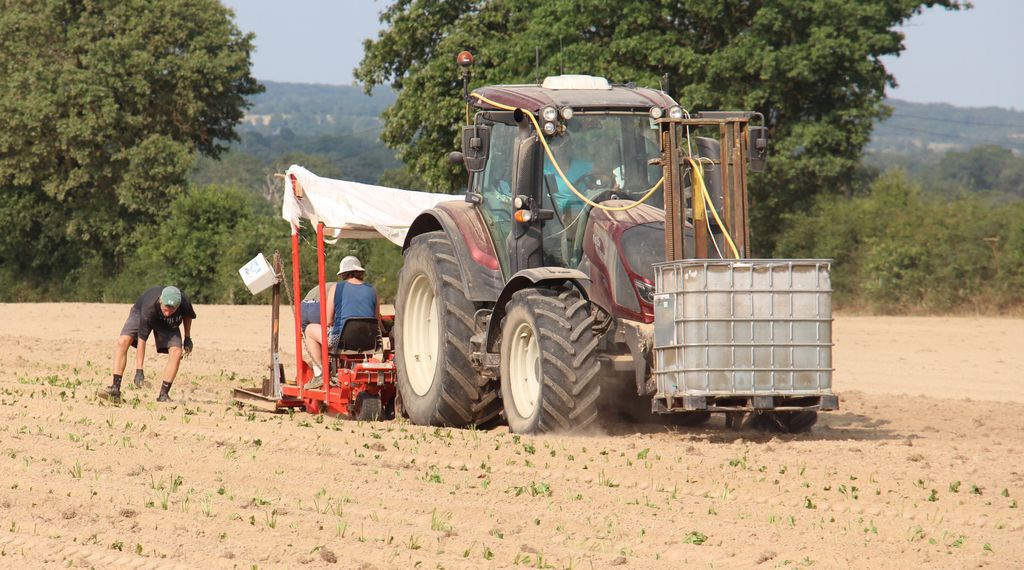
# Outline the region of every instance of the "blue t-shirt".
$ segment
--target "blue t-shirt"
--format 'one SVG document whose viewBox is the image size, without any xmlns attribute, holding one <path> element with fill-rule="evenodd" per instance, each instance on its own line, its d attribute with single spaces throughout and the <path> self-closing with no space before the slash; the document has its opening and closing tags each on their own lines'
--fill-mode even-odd
<svg viewBox="0 0 1024 570">
<path fill-rule="evenodd" d="M 339 281 L 335 287 L 334 296 L 334 318 L 331 334 L 336 336 L 340 335 L 346 321 L 350 318 L 377 318 L 377 296 L 374 287 L 366 283 L 358 284 L 352 284 L 345 281 Z"/>
<path fill-rule="evenodd" d="M 547 159 L 544 164 L 544 174 L 545 178 L 554 178 L 556 186 L 554 190 L 554 198 L 559 208 L 563 208 L 567 206 L 577 207 L 583 203 L 571 190 L 549 161 Z M 563 169 L 564 173 L 570 182 L 574 182 L 581 177 L 591 172 L 593 168 L 593 164 L 588 161 L 580 159 L 572 162 L 567 170 Z M 586 189 L 577 188 L 580 192 L 584 192 Z"/>
</svg>

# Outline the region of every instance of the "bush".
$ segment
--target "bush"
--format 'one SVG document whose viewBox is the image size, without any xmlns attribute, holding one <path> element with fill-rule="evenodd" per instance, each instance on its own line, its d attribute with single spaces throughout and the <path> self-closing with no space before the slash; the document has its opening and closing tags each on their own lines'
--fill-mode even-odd
<svg viewBox="0 0 1024 570">
<path fill-rule="evenodd" d="M 776 251 L 777 257 L 813 257 L 834 259 L 833 282 L 837 306 L 901 312 L 931 312 L 996 310 L 1020 305 L 1024 299 L 1024 205 L 1017 203 L 1006 205 L 993 204 L 968 195 L 951 201 L 923 197 L 919 186 L 909 183 L 901 171 L 891 171 L 874 180 L 866 196 L 854 198 L 821 197 L 809 212 L 792 215 L 784 220 L 785 227 Z"/>
<path fill-rule="evenodd" d="M 246 290 L 237 272 L 239 268 L 260 251 L 269 252 L 289 246 L 287 224 L 276 215 L 265 201 L 248 191 L 214 186 L 192 187 L 171 204 L 169 214 L 153 231 L 138 233 L 138 247 L 130 257 L 123 272 L 107 285 L 105 298 L 109 300 L 133 301 L 146 287 L 161 283 L 172 283 L 185 290 L 196 303 L 248 303 L 261 301 Z"/>
<path fill-rule="evenodd" d="M 196 303 L 255 304 L 271 302 L 269 291 L 253 296 L 246 288 L 237 271 L 260 251 L 270 260 L 275 249 L 281 253 L 283 269 L 283 303 L 290 304 L 292 283 L 290 230 L 276 209 L 251 191 L 217 186 L 192 187 L 171 204 L 168 217 L 154 229 L 139 234 L 137 247 L 123 270 L 111 280 L 109 272 L 93 263 L 85 263 L 82 270 L 69 278 L 102 292 L 102 301 L 133 302 L 142 290 L 155 284 L 174 284 L 185 290 Z M 397 285 L 397 272 L 402 262 L 400 248 L 384 240 L 341 240 L 325 247 L 325 276 L 328 283 L 334 281 L 340 260 L 347 255 L 357 255 L 366 267 L 369 281 L 377 288 L 382 303 L 393 300 Z M 318 282 L 315 230 L 306 225 L 300 231 L 300 297 Z"/>
</svg>

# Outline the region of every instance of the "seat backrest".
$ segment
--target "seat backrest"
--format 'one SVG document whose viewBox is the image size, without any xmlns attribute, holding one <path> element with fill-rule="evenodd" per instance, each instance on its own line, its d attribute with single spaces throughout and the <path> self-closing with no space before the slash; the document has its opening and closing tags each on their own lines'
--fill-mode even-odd
<svg viewBox="0 0 1024 570">
<path fill-rule="evenodd" d="M 380 332 L 377 318 L 348 318 L 345 322 L 337 347 L 337 352 L 363 352 L 372 351 L 377 348 Z"/>
</svg>

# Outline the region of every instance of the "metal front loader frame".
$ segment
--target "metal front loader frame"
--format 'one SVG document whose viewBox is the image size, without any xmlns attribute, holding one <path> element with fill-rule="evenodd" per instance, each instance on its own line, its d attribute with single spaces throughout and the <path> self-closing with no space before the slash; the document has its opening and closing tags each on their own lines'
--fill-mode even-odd
<svg viewBox="0 0 1024 570">
<path fill-rule="evenodd" d="M 749 122 L 760 114 L 754 113 L 727 112 L 705 112 L 678 119 L 664 118 L 657 121 L 661 128 L 662 165 L 664 176 L 665 243 L 666 262 L 685 259 L 686 243 L 685 227 L 687 220 L 693 224 L 694 258 L 714 259 L 718 255 L 710 245 L 706 209 L 698 206 L 702 197 L 693 195 L 695 186 L 687 197 L 685 178 L 690 171 L 689 158 L 682 147 L 689 128 L 718 126 L 721 155 L 718 159 L 702 158 L 705 163 L 708 159 L 721 176 L 724 210 L 721 217 L 737 248 L 740 258 L 750 257 L 749 244 L 750 239 L 746 168 L 749 155 Z M 686 199 L 691 199 L 693 213 L 687 216 Z"/>
</svg>

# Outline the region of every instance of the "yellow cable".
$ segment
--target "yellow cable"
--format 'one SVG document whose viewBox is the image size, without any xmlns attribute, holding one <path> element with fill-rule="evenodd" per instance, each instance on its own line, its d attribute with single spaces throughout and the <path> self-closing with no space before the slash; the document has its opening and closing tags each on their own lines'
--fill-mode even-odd
<svg viewBox="0 0 1024 570">
<path fill-rule="evenodd" d="M 590 200 L 576 189 L 563 172 L 555 158 L 546 140 L 534 115 L 526 109 L 518 109 L 530 118 L 545 151 L 552 164 L 561 178 L 572 192 L 585 203 L 592 207 L 607 211 L 626 211 L 645 203 L 661 186 L 664 180 L 663 175 L 652 188 L 647 191 L 641 199 L 627 206 L 619 207 L 613 207 L 603 206 Z M 494 102 L 483 96 L 474 92 L 472 96 L 487 104 L 506 111 L 516 111 L 517 108 Z"/>
<path fill-rule="evenodd" d="M 701 195 L 706 202 L 708 207 L 722 231 L 736 259 L 740 259 L 740 255 L 726 227 L 723 223 L 718 214 L 704 182 L 703 173 L 703 168 L 700 162 L 688 157 L 687 159 L 691 166 L 691 176 L 695 191 L 699 190 Z M 697 206 L 695 203 L 695 223 L 696 219 Z"/>
</svg>

